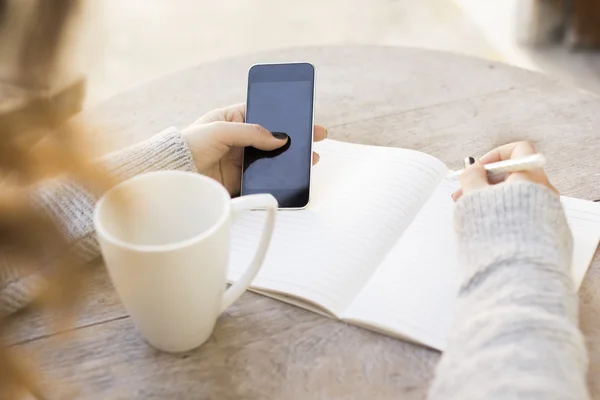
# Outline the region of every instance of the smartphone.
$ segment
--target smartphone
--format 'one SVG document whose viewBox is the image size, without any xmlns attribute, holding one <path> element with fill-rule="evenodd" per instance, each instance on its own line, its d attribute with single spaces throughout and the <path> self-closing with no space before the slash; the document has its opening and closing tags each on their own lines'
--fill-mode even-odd
<svg viewBox="0 0 600 400">
<path fill-rule="evenodd" d="M 309 63 L 254 64 L 249 70 L 246 109 L 246 122 L 260 125 L 275 134 L 285 133 L 289 138 L 287 144 L 280 149 L 273 151 L 263 151 L 250 147 L 244 148 L 241 191 L 242 195 L 265 193 L 272 194 L 277 200 L 281 209 L 301 209 L 306 207 L 310 200 L 310 189 L 314 116 L 315 68 Z"/>
</svg>

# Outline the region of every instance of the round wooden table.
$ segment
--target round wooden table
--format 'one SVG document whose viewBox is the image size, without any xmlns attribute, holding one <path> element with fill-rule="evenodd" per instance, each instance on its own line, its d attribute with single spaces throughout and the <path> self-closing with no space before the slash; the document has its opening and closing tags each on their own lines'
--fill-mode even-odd
<svg viewBox="0 0 600 400">
<path fill-rule="evenodd" d="M 426 50 L 383 47 L 326 47 L 285 50 L 251 55 L 209 63 L 171 74 L 119 95 L 84 113 L 83 117 L 95 123 L 90 132 L 99 143 L 111 139 L 114 147 L 124 146 L 143 139 L 173 125 L 182 128 L 212 108 L 245 101 L 246 72 L 253 63 L 306 60 L 317 66 L 316 122 L 329 128 L 329 137 L 339 140 L 416 149 L 441 158 L 450 168 L 458 168 L 465 155 L 479 155 L 499 144 L 529 138 L 550 160 L 547 171 L 553 183 L 565 195 L 594 200 L 600 199 L 600 98 L 544 76 L 494 62 Z M 17 348 L 36 352 L 47 378 L 81 391 L 76 398 L 132 399 L 302 399 L 332 398 L 420 399 L 425 396 L 439 356 L 437 352 L 336 321 L 249 292 L 221 316 L 211 341 L 195 351 L 181 355 L 162 354 L 152 349 L 139 336 L 119 302 L 103 268 L 96 268 L 87 301 L 74 327 L 74 334 L 65 341 L 56 342 L 54 327 L 44 325 L 42 316 L 25 317 L 14 341 Z M 581 326 L 589 342 L 592 377 L 600 374 L 600 259 L 597 255 L 581 289 Z M 600 382 L 590 380 L 591 391 L 600 399 Z"/>
</svg>

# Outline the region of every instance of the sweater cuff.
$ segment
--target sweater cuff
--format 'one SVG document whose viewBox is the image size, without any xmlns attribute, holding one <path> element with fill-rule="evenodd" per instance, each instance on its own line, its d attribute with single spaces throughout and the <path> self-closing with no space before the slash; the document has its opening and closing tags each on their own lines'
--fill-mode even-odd
<svg viewBox="0 0 600 400">
<path fill-rule="evenodd" d="M 455 223 L 463 265 L 473 269 L 482 265 L 480 258 L 502 262 L 507 259 L 516 257 L 531 259 L 550 265 L 570 266 L 572 253 L 572 237 L 559 196 L 544 186 L 530 182 L 517 182 L 508 184 L 500 184 L 462 197 L 457 204 L 455 216 Z M 467 274 L 476 272 L 472 270 Z"/>
<path fill-rule="evenodd" d="M 122 181 L 144 172 L 164 170 L 179 170 L 193 172 L 197 172 L 197 170 L 192 153 L 187 143 L 180 132 L 176 128 L 172 127 L 165 130 L 153 137 L 126 149 L 115 152 L 104 157 L 100 160 L 100 164 L 106 171 L 111 176 L 118 181 Z"/>
</svg>

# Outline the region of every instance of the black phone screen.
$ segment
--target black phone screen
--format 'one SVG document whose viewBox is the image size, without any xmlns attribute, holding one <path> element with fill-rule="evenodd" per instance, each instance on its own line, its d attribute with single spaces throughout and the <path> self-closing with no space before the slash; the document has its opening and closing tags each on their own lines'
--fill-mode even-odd
<svg viewBox="0 0 600 400">
<path fill-rule="evenodd" d="M 259 124 L 273 133 L 286 133 L 289 138 L 288 143 L 280 149 L 273 151 L 263 151 L 250 147 L 244 149 L 244 156 L 242 191 L 243 195 L 258 193 L 270 193 L 277 199 L 281 208 L 297 208 L 306 206 L 309 200 L 311 167 L 312 159 L 314 76 L 314 68 L 309 64 L 285 64 L 259 65 L 252 67 L 249 74 L 246 122 Z"/>
</svg>

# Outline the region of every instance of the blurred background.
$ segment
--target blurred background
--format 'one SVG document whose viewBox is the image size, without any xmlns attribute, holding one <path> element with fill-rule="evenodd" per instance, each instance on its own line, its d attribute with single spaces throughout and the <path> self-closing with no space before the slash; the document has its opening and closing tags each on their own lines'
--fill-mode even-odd
<svg viewBox="0 0 600 400">
<path fill-rule="evenodd" d="M 600 61 L 594 49 L 599 42 L 600 1 L 594 0 L 301 0 L 88 0 L 84 12 L 80 59 L 76 67 L 87 73 L 87 90 L 85 106 L 90 106 L 115 94 L 164 74 L 202 62 L 258 51 L 296 46 L 354 44 L 423 47 L 489 59 L 544 73 L 600 94 Z"/>
</svg>

